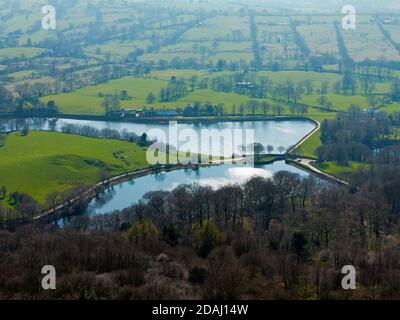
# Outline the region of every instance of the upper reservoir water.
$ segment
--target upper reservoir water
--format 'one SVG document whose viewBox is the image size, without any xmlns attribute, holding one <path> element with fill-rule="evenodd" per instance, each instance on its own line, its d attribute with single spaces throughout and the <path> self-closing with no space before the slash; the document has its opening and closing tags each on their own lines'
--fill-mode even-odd
<svg viewBox="0 0 400 320">
<path fill-rule="evenodd" d="M 273 146 L 276 154 L 279 147 L 283 147 L 285 150 L 295 144 L 316 127 L 312 121 L 304 120 L 283 120 L 275 121 L 271 120 L 269 121 L 218 122 L 206 123 L 178 123 L 177 128 L 178 134 L 184 130 L 191 129 L 200 137 L 203 129 L 233 132 L 241 130 L 245 136 L 246 130 L 252 129 L 254 133 L 254 141 L 260 143 L 265 147 L 269 145 Z M 150 133 L 156 130 L 163 132 L 168 140 L 169 124 L 154 124 L 142 123 L 120 122 L 95 121 L 64 119 L 58 119 L 55 130 L 60 131 L 63 126 L 67 124 L 83 125 L 94 127 L 100 130 L 105 128 L 118 131 L 120 132 L 124 130 L 140 135 L 144 133 L 148 134 L 152 138 L 156 138 Z M 22 119 L 0 120 L 0 131 L 7 131 L 20 130 L 26 125 L 32 130 L 49 130 L 49 121 L 45 119 L 34 118 L 21 120 Z M 218 150 L 211 150 L 212 155 L 218 155 Z M 170 144 L 176 146 L 176 143 L 172 140 Z"/>
</svg>

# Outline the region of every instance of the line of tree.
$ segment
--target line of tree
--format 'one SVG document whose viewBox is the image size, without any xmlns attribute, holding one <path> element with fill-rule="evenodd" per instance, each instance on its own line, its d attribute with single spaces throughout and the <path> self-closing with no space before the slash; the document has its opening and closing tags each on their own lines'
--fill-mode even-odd
<svg viewBox="0 0 400 320">
<path fill-rule="evenodd" d="M 340 72 L 349 72 L 353 66 L 354 62 L 351 58 L 349 54 L 341 31 L 341 28 L 338 22 L 334 22 L 334 27 L 336 34 L 338 46 L 341 58 L 340 68 Z"/>
<path fill-rule="evenodd" d="M 188 91 L 188 87 L 185 81 L 184 80 L 173 78 L 169 83 L 167 87 L 161 89 L 160 91 L 159 98 L 159 102 L 170 102 L 175 101 L 187 95 Z"/>
<path fill-rule="evenodd" d="M 349 109 L 349 113 L 339 113 L 334 120 L 325 120 L 321 126 L 321 140 L 323 145 L 317 149 L 319 161 L 335 161 L 342 165 L 349 165 L 349 161 L 368 162 L 372 159 L 374 152 L 392 143 L 392 135 L 396 130 L 392 119 L 384 113 L 375 113 L 361 112 L 358 106 L 352 105 Z"/>
<path fill-rule="evenodd" d="M 216 105 L 207 102 L 203 104 L 200 102 L 196 101 L 193 105 L 190 105 L 186 106 L 183 110 L 183 116 L 189 117 L 212 116 L 221 116 L 225 114 L 225 110 L 224 112 L 225 107 L 223 103 L 221 103 Z"/>
<path fill-rule="evenodd" d="M 242 95 L 246 95 L 255 98 L 264 99 L 269 98 L 279 102 L 288 104 L 292 103 L 296 104 L 301 100 L 303 95 L 314 95 L 312 94 L 326 95 L 330 93 L 341 95 L 354 95 L 359 94 L 361 90 L 365 94 L 370 96 L 374 94 L 376 89 L 375 82 L 369 77 L 364 77 L 358 80 L 348 73 L 343 75 L 342 79 L 337 81 L 330 86 L 329 82 L 323 81 L 317 86 L 310 80 L 293 82 L 290 78 L 283 82 L 275 83 L 269 78 L 265 76 L 257 76 L 253 73 L 235 73 L 237 74 L 213 77 L 210 82 L 210 86 L 214 91 L 233 92 Z"/>
<path fill-rule="evenodd" d="M 378 17 L 376 20 L 378 27 L 382 34 L 389 43 L 396 49 L 399 54 L 400 52 L 400 44 L 394 41 L 391 35 L 384 27 L 382 22 Z"/>
<path fill-rule="evenodd" d="M 92 138 L 107 139 L 114 139 L 126 141 L 136 143 L 141 146 L 148 146 L 150 145 L 155 142 L 149 139 L 146 133 L 139 135 L 129 132 L 125 129 L 121 131 L 113 130 L 108 128 L 104 128 L 100 130 L 94 127 L 88 125 L 66 124 L 60 128 L 60 131 L 66 134 L 72 134 L 79 135 Z M 50 129 L 54 131 L 56 130 L 56 123 L 51 123 L 53 124 L 49 124 Z"/>
<path fill-rule="evenodd" d="M 38 83 L 32 84 L 25 83 L 21 85 L 16 85 L 14 89 L 15 95 L 5 87 L 0 85 L 0 113 L 17 113 L 22 114 L 26 113 L 35 114 L 42 114 L 53 115 L 58 113 L 58 108 L 56 105 L 54 100 L 49 100 L 47 103 L 41 102 L 40 97 L 50 93 L 47 90 L 48 86 Z"/>
<path fill-rule="evenodd" d="M 305 59 L 308 59 L 310 55 L 310 51 L 311 52 L 306 42 L 297 29 L 297 24 L 296 22 L 292 22 L 291 25 L 292 33 L 293 31 L 295 41 L 298 48 L 302 54 Z"/>
<path fill-rule="evenodd" d="M 254 56 L 253 65 L 254 68 L 261 68 L 262 66 L 262 61 L 260 48 L 258 40 L 258 31 L 257 26 L 255 20 L 254 12 L 250 12 L 249 18 L 250 30 L 252 44 L 252 48 Z"/>
</svg>

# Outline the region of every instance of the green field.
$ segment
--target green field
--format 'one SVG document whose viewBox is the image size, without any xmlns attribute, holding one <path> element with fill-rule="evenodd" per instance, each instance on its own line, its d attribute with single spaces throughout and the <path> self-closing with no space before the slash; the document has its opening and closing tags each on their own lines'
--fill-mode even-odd
<svg viewBox="0 0 400 320">
<path fill-rule="evenodd" d="M 380 31 L 377 25 L 366 23 L 359 23 L 356 30 L 343 30 L 342 33 L 350 56 L 356 61 L 361 61 L 366 59 L 377 60 L 383 57 L 384 59 L 389 60 L 398 61 L 400 58 L 399 54 L 391 43 L 386 40 Z"/>
<path fill-rule="evenodd" d="M 341 76 L 335 73 L 322 73 L 310 71 L 309 72 L 303 71 L 281 71 L 277 72 L 269 71 L 260 71 L 256 73 L 260 76 L 266 76 L 276 83 L 283 83 L 290 79 L 293 83 L 309 80 L 313 83 L 315 89 L 318 89 L 324 81 L 328 83 L 329 86 L 331 86 L 337 81 L 341 79 Z"/>
<path fill-rule="evenodd" d="M 145 156 L 145 149 L 131 143 L 115 140 L 96 139 L 50 132 L 37 132 L 33 131 L 26 136 L 22 136 L 18 133 L 13 133 L 7 136 L 4 146 L 0 148 L 0 185 L 5 185 L 10 193 L 16 191 L 27 193 L 40 203 L 45 204 L 46 195 L 52 192 L 62 192 L 70 189 L 80 184 L 87 185 L 92 185 L 100 180 L 101 173 L 106 171 L 111 175 L 116 175 L 125 172 L 140 169 L 148 166 Z M 118 156 L 113 155 L 117 152 Z"/>
<path fill-rule="evenodd" d="M 188 31 L 181 36 L 184 41 L 199 41 L 219 39 L 228 40 L 232 40 L 233 35 L 233 31 L 240 30 L 242 34 L 244 40 L 249 40 L 250 38 L 249 22 L 247 17 L 227 16 L 217 16 L 217 17 L 208 19 L 204 21 L 201 26 L 199 26 Z"/>
<path fill-rule="evenodd" d="M 10 48 L 0 49 L 0 60 L 15 58 L 17 58 L 23 56 L 30 58 L 34 57 L 40 54 L 45 51 L 45 49 L 37 48 L 17 47 L 15 48 Z"/>
<path fill-rule="evenodd" d="M 8 74 L 8 77 L 13 78 L 14 81 L 22 81 L 31 78 L 35 75 L 35 71 L 33 70 L 27 70 L 25 71 L 21 71 Z"/>
<path fill-rule="evenodd" d="M 208 89 L 197 89 L 193 92 L 189 91 L 187 95 L 174 102 L 147 104 L 146 97 L 151 92 L 157 96 L 162 88 L 167 86 L 169 79 L 173 76 L 186 80 L 189 88 L 190 79 L 194 76 L 199 80 L 206 79 L 210 82 L 215 77 L 235 74 L 230 71 L 210 73 L 203 71 L 181 69 L 177 70 L 155 71 L 142 78 L 126 77 L 95 86 L 90 86 L 67 93 L 45 97 L 41 100 L 46 103 L 50 100 L 54 100 L 62 113 L 72 114 L 104 114 L 104 109 L 102 105 L 103 99 L 98 93 L 116 94 L 126 89 L 132 100 L 121 101 L 121 107 L 129 109 L 164 108 L 182 108 L 197 101 L 202 103 L 209 102 L 215 104 L 224 103 L 226 112 L 232 112 L 232 106 L 247 102 L 251 98 L 233 93 L 219 92 Z M 264 71 L 255 73 L 256 77 L 267 77 L 275 84 L 283 84 L 289 79 L 296 84 L 309 79 L 314 87 L 314 93 L 310 95 L 303 95 L 301 102 L 315 108 L 310 108 L 306 115 L 315 119 L 320 118 L 329 118 L 331 114 L 318 108 L 319 90 L 322 82 L 326 82 L 330 87 L 337 81 L 341 79 L 339 75 L 331 73 L 301 72 L 289 71 L 275 72 Z M 333 104 L 331 111 L 346 111 L 351 104 L 358 104 L 362 109 L 367 107 L 366 97 L 360 95 L 352 96 L 344 96 L 328 93 L 327 100 Z M 379 85 L 380 91 L 388 90 L 388 85 L 383 83 Z M 289 114 L 287 106 L 284 113 Z M 272 105 L 277 102 L 268 100 Z M 247 109 L 245 113 L 250 113 Z M 258 109 L 257 113 L 262 112 Z M 236 114 L 239 111 L 237 107 Z"/>
<path fill-rule="evenodd" d="M 52 96 L 48 96 L 42 99 L 46 103 L 50 100 L 54 100 L 59 108 L 60 111 L 64 113 L 89 114 L 104 114 L 104 109 L 102 106 L 103 99 L 97 95 L 100 93 L 105 93 L 112 94 L 121 92 L 123 90 L 127 90 L 129 95 L 132 96 L 132 100 L 122 102 L 122 107 L 127 108 L 142 108 L 146 102 L 146 98 L 149 93 L 152 92 L 157 95 L 161 89 L 167 84 L 166 81 L 158 80 L 150 80 L 128 77 L 126 77 L 96 86 L 91 86 L 69 93 Z"/>
<path fill-rule="evenodd" d="M 158 79 L 162 80 L 169 81 L 172 76 L 175 76 L 180 79 L 186 80 L 190 80 L 194 76 L 198 77 L 200 79 L 209 75 L 209 73 L 205 71 L 198 70 L 184 69 L 171 69 L 169 70 L 155 71 L 151 72 L 148 76 L 150 78 Z"/>
<path fill-rule="evenodd" d="M 93 45 L 85 48 L 85 52 L 90 55 L 102 59 L 106 59 L 108 55 L 111 61 L 118 61 L 125 57 L 130 53 L 137 49 L 141 49 L 145 50 L 150 44 L 150 41 L 144 40 L 137 40 L 135 41 L 111 41 L 105 44 L 99 45 Z"/>
<path fill-rule="evenodd" d="M 152 91 L 157 97 L 161 89 L 167 85 L 167 81 L 163 80 L 134 78 L 132 77 L 125 77 L 125 78 L 114 80 L 102 85 L 86 87 L 70 93 L 48 96 L 41 99 L 46 103 L 50 100 L 54 100 L 60 111 L 67 114 L 104 114 L 104 109 L 102 105 L 103 98 L 99 97 L 98 93 L 104 93 L 113 94 L 127 89 L 129 95 L 132 96 L 132 100 L 121 101 L 121 107 L 129 109 L 146 108 L 169 108 L 184 107 L 188 104 L 192 104 L 197 101 L 203 103 L 208 102 L 216 104 L 224 103 L 226 112 L 231 112 L 234 104 L 238 106 L 242 103 L 246 103 L 250 98 L 246 96 L 233 93 L 218 92 L 210 89 L 199 89 L 178 100 L 173 102 L 161 103 L 157 102 L 150 105 L 146 103 L 146 97 Z M 236 113 L 240 110 L 237 108 Z"/>
<path fill-rule="evenodd" d="M 391 113 L 400 112 L 400 103 L 398 102 L 393 102 L 389 104 L 388 104 L 381 108 L 379 109 L 384 112 Z"/>
<path fill-rule="evenodd" d="M 368 164 L 364 163 L 356 162 L 351 162 L 349 166 L 343 166 L 339 165 L 335 162 L 325 162 L 321 163 L 315 163 L 312 165 L 320 170 L 335 176 L 345 178 L 363 168 L 366 169 L 368 168 Z"/>
<path fill-rule="evenodd" d="M 311 24 L 309 25 L 303 25 L 298 28 L 298 32 L 302 35 L 309 47 L 312 54 L 315 55 L 331 54 L 338 58 L 339 52 L 338 47 L 335 30 L 333 24 Z"/>
<path fill-rule="evenodd" d="M 358 105 L 362 109 L 367 108 L 367 104 L 366 97 L 358 95 L 354 96 L 345 96 L 333 94 L 327 94 L 326 96 L 327 100 L 333 104 L 331 110 L 336 111 L 347 111 L 350 105 L 354 104 Z M 304 95 L 301 101 L 303 103 L 312 106 L 318 106 L 317 100 L 319 97 L 319 95 L 314 94 L 308 96 Z"/>
<path fill-rule="evenodd" d="M 18 85 L 23 85 L 28 84 L 33 85 L 42 83 L 43 84 L 55 84 L 56 80 L 54 78 L 47 76 L 42 77 L 33 79 L 26 79 L 22 80 L 20 79 L 16 79 L 16 81 L 10 83 L 5 86 L 8 90 L 12 92 L 15 91 L 15 87 Z"/>
</svg>

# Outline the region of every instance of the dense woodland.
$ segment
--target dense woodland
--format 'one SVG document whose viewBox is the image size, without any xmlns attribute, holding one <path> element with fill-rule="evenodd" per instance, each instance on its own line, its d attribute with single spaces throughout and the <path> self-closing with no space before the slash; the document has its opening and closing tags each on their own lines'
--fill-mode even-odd
<svg viewBox="0 0 400 320">
<path fill-rule="evenodd" d="M 28 226 L 13 233 L 1 231 L 0 244 L 2 257 L 0 282 L 2 298 L 133 298 L 137 299 L 194 298 L 228 299 L 249 298 L 399 298 L 400 273 L 398 243 L 398 227 L 400 204 L 397 196 L 400 191 L 399 148 L 386 152 L 391 155 L 397 154 L 397 158 L 381 157 L 375 160 L 381 165 L 375 172 L 360 174 L 358 178 L 365 181 L 357 192 L 330 186 L 318 187 L 314 179 L 303 179 L 288 173 L 277 174 L 272 181 L 256 178 L 241 186 L 227 186 L 218 191 L 196 186 L 182 186 L 171 192 L 155 192 L 146 196 L 146 201 L 118 213 L 91 218 L 77 217 L 63 230 L 53 227 Z M 51 294 L 39 291 L 40 267 L 48 263 L 55 264 L 59 276 L 58 289 Z M 352 292 L 339 290 L 341 265 L 354 264 L 358 270 L 359 290 Z"/>
<path fill-rule="evenodd" d="M 348 113 L 341 113 L 333 120 L 325 120 L 321 126 L 321 136 L 322 146 L 318 148 L 317 152 L 320 161 L 335 161 L 342 165 L 347 166 L 350 161 L 354 161 L 367 163 L 371 161 L 374 154 L 378 153 L 386 146 L 398 144 L 397 140 L 398 134 L 399 113 L 395 113 L 389 116 L 384 113 L 372 113 L 360 112 L 359 108 L 353 105 L 350 109 Z"/>
</svg>

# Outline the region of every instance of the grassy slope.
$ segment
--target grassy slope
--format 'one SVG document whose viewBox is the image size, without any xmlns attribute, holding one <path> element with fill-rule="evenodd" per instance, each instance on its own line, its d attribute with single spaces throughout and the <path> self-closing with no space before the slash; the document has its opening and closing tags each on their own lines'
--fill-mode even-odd
<svg viewBox="0 0 400 320">
<path fill-rule="evenodd" d="M 298 153 L 305 156 L 312 157 L 317 157 L 316 150 L 321 144 L 321 139 L 320 141 L 321 133 L 319 129 L 316 133 L 315 133 L 307 140 L 301 145 L 297 153 Z"/>
<path fill-rule="evenodd" d="M 393 102 L 381 108 L 380 110 L 385 112 L 390 113 L 400 112 L 400 103 L 398 102 Z"/>
<path fill-rule="evenodd" d="M 24 55 L 29 58 L 35 57 L 44 51 L 46 49 L 36 48 L 16 47 L 18 48 L 10 48 L 0 49 L 0 60 L 18 57 L 22 55 Z"/>
<path fill-rule="evenodd" d="M 145 150 L 134 144 L 115 140 L 92 139 L 79 136 L 48 132 L 33 132 L 24 138 L 17 133 L 13 133 L 8 136 L 4 146 L 0 148 L 0 177 L 1 185 L 6 185 L 9 192 L 18 191 L 28 193 L 39 202 L 43 203 L 47 194 L 56 191 L 64 191 L 80 183 L 88 185 L 93 184 L 100 180 L 100 172 L 106 168 L 113 175 L 146 167 Z M 126 162 L 113 156 L 114 151 L 120 151 Z"/>
<path fill-rule="evenodd" d="M 356 104 L 360 106 L 362 108 L 366 108 L 367 106 L 366 98 L 362 96 L 357 95 L 355 96 L 344 96 L 332 94 L 325 95 L 329 101 L 333 104 L 332 110 L 339 111 L 346 111 L 351 104 Z M 319 95 L 312 95 L 308 96 L 304 95 L 301 102 L 311 106 L 318 106 L 317 100 L 319 97 Z"/>
<path fill-rule="evenodd" d="M 55 100 L 61 111 L 65 113 L 90 114 L 104 114 L 104 109 L 102 105 L 103 98 L 98 96 L 98 92 L 113 94 L 123 90 L 127 90 L 129 94 L 133 99 L 129 101 L 123 101 L 121 106 L 129 108 L 135 108 L 140 107 L 145 104 L 146 98 L 149 92 L 154 92 L 157 96 L 161 88 L 166 85 L 166 82 L 161 80 L 148 80 L 129 77 L 125 77 L 117 80 L 111 81 L 107 83 L 95 86 L 90 86 L 74 91 L 70 93 L 48 96 L 42 99 L 45 103 L 50 100 Z"/>
<path fill-rule="evenodd" d="M 353 162 L 348 166 L 343 166 L 339 165 L 335 162 L 325 162 L 323 163 L 314 163 L 313 165 L 320 170 L 330 174 L 336 176 L 344 178 L 347 176 L 357 172 L 359 169 L 368 167 L 368 164 L 364 163 L 357 162 Z"/>
</svg>

